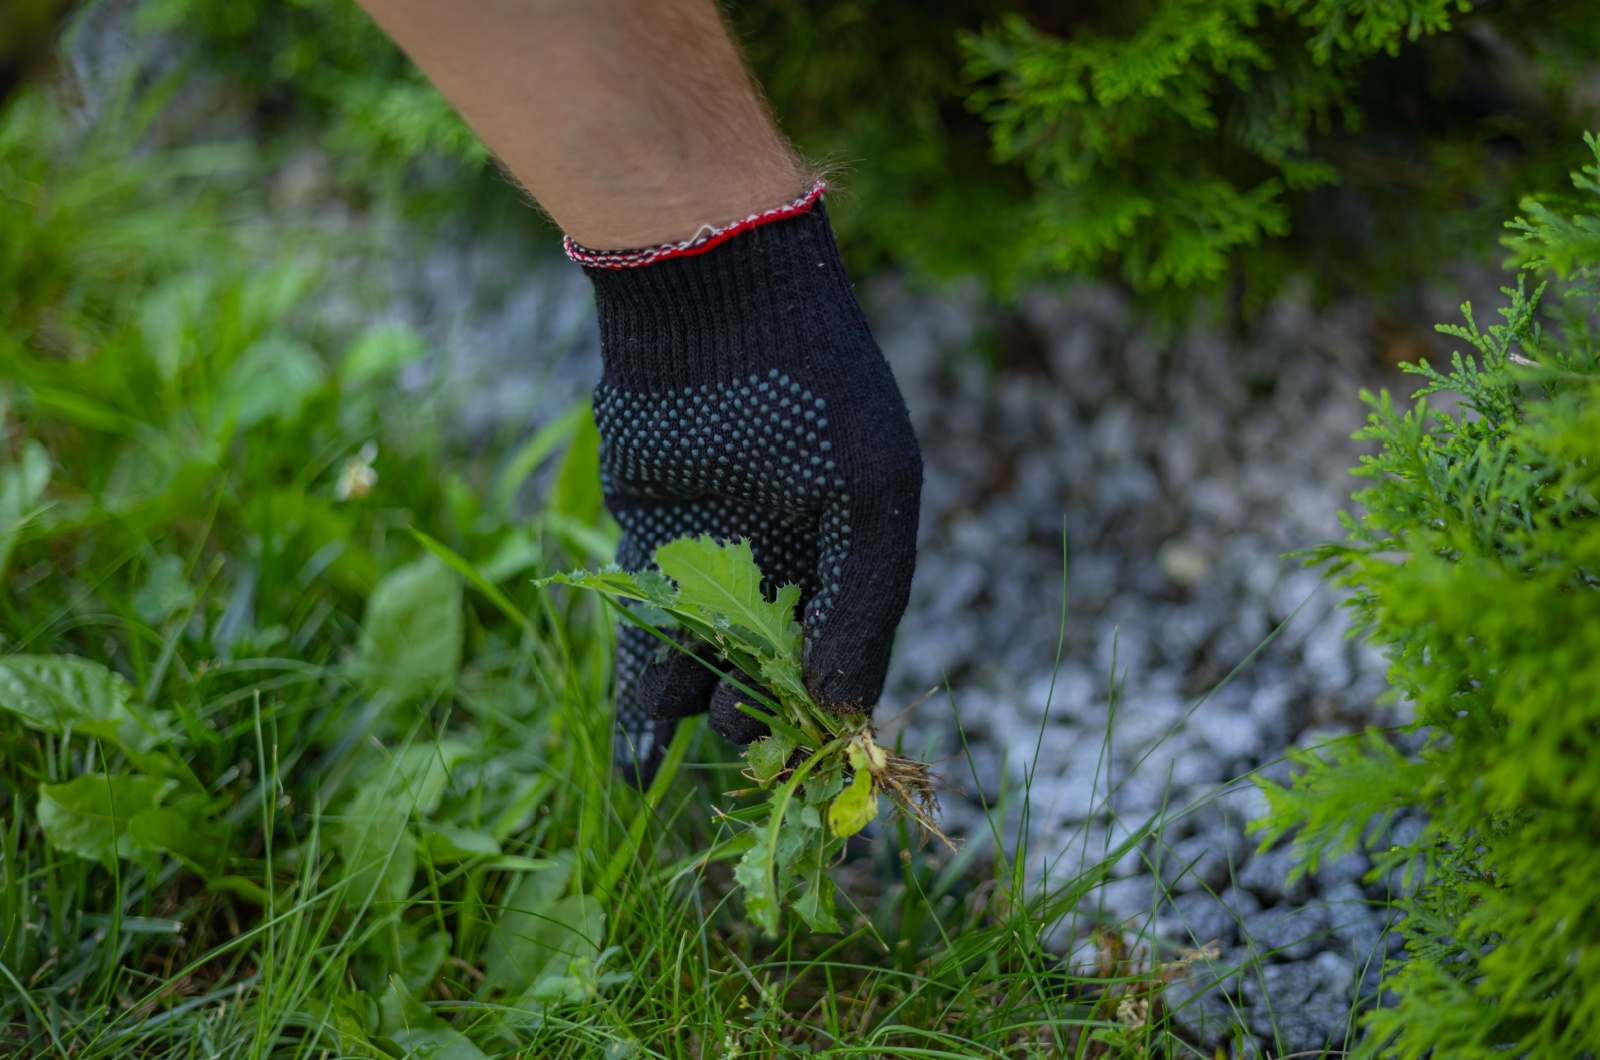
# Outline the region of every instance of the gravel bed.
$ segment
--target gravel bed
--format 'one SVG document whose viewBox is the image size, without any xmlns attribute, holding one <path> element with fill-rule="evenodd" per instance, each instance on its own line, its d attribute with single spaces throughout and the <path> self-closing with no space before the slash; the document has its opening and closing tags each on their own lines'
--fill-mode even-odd
<svg viewBox="0 0 1600 1060">
<path fill-rule="evenodd" d="M 1349 437 L 1364 420 L 1360 389 L 1404 385 L 1381 360 L 1374 311 L 1358 302 L 1317 311 L 1290 294 L 1240 339 L 1207 327 L 1164 328 L 1138 316 L 1114 290 L 1086 285 L 1030 296 L 1003 319 L 970 291 L 919 292 L 882 278 L 862 290 L 877 335 L 899 378 L 925 451 L 927 469 L 918 574 L 878 718 L 925 754 L 949 759 L 945 771 L 968 794 L 945 800 L 949 831 L 984 841 L 983 811 L 1029 782 L 1026 835 L 1013 797 L 1003 835 L 1026 842 L 1028 873 L 1040 886 L 1065 886 L 1150 819 L 1159 835 L 1131 851 L 1050 942 L 1071 962 L 1090 960 L 1094 924 L 1116 926 L 1153 961 L 1191 960 L 1168 992 L 1178 1022 L 1209 1049 L 1242 1024 L 1275 1056 L 1342 1042 L 1354 1006 L 1374 999 L 1381 960 L 1397 946 L 1360 853 L 1289 885 L 1286 852 L 1256 856 L 1244 825 L 1263 805 L 1247 776 L 1258 769 L 1281 777 L 1284 750 L 1396 717 L 1382 706 L 1384 660 L 1349 634 L 1349 616 L 1317 574 L 1284 554 L 1336 536 L 1362 445 Z M 416 386 L 462 395 L 461 422 L 480 436 L 542 420 L 581 396 L 599 375 L 588 295 L 580 274 L 561 263 L 510 269 L 505 248 L 443 246 L 397 264 L 398 308 L 436 341 L 442 357 L 419 371 Z"/>
<path fill-rule="evenodd" d="M 974 299 L 917 295 L 887 281 L 869 288 L 873 323 L 910 403 L 928 465 L 918 576 L 880 716 L 944 688 L 897 722 L 931 754 L 959 753 L 951 717 L 958 716 L 969 755 L 949 766 L 971 794 L 947 806 L 954 830 L 980 834 L 982 808 L 1028 782 L 1028 821 L 1013 798 L 1005 834 L 1025 842 L 1031 878 L 1051 887 L 1067 885 L 1149 821 L 1158 835 L 1126 854 L 1051 942 L 1078 964 L 1093 959 L 1093 926 L 1115 926 L 1152 961 L 1191 960 L 1167 995 L 1178 1022 L 1209 1048 L 1242 1023 L 1275 1056 L 1341 1044 L 1358 999 L 1370 1004 L 1383 958 L 1399 940 L 1385 931 L 1382 888 L 1362 883 L 1369 864 L 1359 853 L 1290 884 L 1287 851 L 1256 856 L 1244 825 L 1265 805 L 1247 775 L 1258 770 L 1281 778 L 1285 749 L 1397 717 L 1377 704 L 1385 688 L 1382 656 L 1349 635 L 1349 615 L 1318 575 L 1284 554 L 1336 536 L 1362 445 L 1349 437 L 1365 418 L 1358 392 L 1397 381 L 1381 361 L 1372 309 L 1356 303 L 1316 312 L 1290 294 L 1241 339 L 1199 326 L 1166 330 L 1136 316 L 1114 291 L 1085 285 L 1025 298 L 1016 319 L 996 330 Z M 969 353 L 987 329 L 995 353 L 988 364 Z"/>
</svg>

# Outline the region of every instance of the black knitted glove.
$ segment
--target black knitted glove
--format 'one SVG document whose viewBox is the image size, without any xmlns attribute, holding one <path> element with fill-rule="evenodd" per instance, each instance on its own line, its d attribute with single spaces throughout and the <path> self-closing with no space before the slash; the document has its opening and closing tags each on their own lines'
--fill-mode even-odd
<svg viewBox="0 0 1600 1060">
<path fill-rule="evenodd" d="M 842 713 L 870 710 L 881 693 L 896 625 L 904 611 L 913 574 L 922 468 L 920 454 L 903 400 L 843 270 L 817 188 L 788 206 L 675 246 L 612 254 L 590 252 L 567 241 L 568 253 L 585 265 L 596 294 L 604 370 L 594 401 L 606 503 L 623 530 L 618 560 L 629 571 L 650 566 L 655 547 L 684 535 L 711 534 L 721 541 L 747 538 L 771 589 L 789 582 L 800 585 L 806 686 L 820 705 Z M 709 710 L 712 729 L 731 741 L 745 744 L 768 730 L 733 704 L 751 699 L 691 655 L 667 647 L 643 630 L 624 623 L 618 630 L 616 759 L 630 780 L 647 785 L 679 718 Z"/>
</svg>

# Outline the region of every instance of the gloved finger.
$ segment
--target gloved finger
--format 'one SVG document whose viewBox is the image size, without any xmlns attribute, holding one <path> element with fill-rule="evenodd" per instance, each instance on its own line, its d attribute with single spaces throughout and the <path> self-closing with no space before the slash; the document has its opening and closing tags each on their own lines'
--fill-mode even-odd
<svg viewBox="0 0 1600 1060">
<path fill-rule="evenodd" d="M 638 790 L 643 791 L 652 783 L 678 725 L 679 719 L 647 721 L 636 727 L 625 727 L 619 722 L 614 733 L 614 764 L 625 781 Z"/>
<path fill-rule="evenodd" d="M 819 531 L 820 549 L 814 593 L 804 612 L 804 669 L 807 688 L 820 706 L 837 713 L 869 711 L 881 696 L 896 628 L 908 601 L 914 568 L 921 481 L 920 459 L 914 448 L 887 468 L 877 467 L 869 486 L 843 495 L 825 511 Z"/>
<path fill-rule="evenodd" d="M 709 646 L 695 641 L 683 631 L 669 631 L 670 644 L 646 630 L 629 624 L 619 629 L 617 639 L 617 689 L 620 714 L 625 706 L 632 716 L 661 720 L 684 717 L 704 712 L 721 671 L 711 660 L 712 651 Z"/>
<path fill-rule="evenodd" d="M 684 650 L 667 644 L 646 630 L 627 623 L 618 628 L 616 663 L 616 730 L 614 736 L 614 761 L 628 780 L 647 786 L 675 726 L 676 719 L 705 711 L 720 674 L 690 653 L 700 648 Z"/>
<path fill-rule="evenodd" d="M 763 713 L 768 712 L 768 708 L 749 692 L 725 679 L 719 682 L 713 693 L 707 722 L 713 731 L 730 742 L 743 746 L 770 734 L 769 726 L 738 708 L 740 703 L 749 705 Z M 768 699 L 772 698 L 766 689 L 756 686 L 746 675 L 736 672 L 735 676 L 745 685 L 754 688 Z"/>
</svg>

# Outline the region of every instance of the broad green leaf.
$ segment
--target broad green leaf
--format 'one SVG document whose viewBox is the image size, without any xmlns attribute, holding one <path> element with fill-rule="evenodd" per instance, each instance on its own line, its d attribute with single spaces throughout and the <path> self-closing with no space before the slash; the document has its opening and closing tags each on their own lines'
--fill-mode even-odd
<svg viewBox="0 0 1600 1060">
<path fill-rule="evenodd" d="M 792 617 L 799 598 L 798 586 L 785 586 L 778 592 L 776 601 L 767 601 L 761 590 L 762 576 L 746 540 L 723 546 L 708 535 L 697 538 L 680 538 L 656 549 L 655 560 L 662 573 L 674 580 L 678 587 L 678 607 L 699 608 L 753 634 L 758 641 L 777 656 L 799 663 L 799 630 Z"/>
<path fill-rule="evenodd" d="M 444 864 L 461 861 L 480 856 L 498 856 L 502 853 L 499 843 L 490 835 L 446 824 L 441 824 L 425 830 L 423 836 L 423 847 L 433 864 Z"/>
<path fill-rule="evenodd" d="M 354 669 L 370 692 L 384 691 L 399 701 L 432 693 L 448 682 L 459 668 L 463 637 L 461 579 L 431 556 L 391 572 L 381 580 L 367 601 Z"/>
<path fill-rule="evenodd" d="M 415 841 L 408 828 L 409 801 L 389 790 L 380 782 L 362 789 L 346 808 L 345 819 L 338 831 L 336 844 L 344 864 L 347 883 L 343 898 L 347 906 L 358 907 L 366 903 L 399 903 L 409 895 L 416 865 Z"/>
<path fill-rule="evenodd" d="M 328 1016 L 339 1036 L 341 1051 L 355 1057 L 374 1057 L 383 1055 L 369 1039 L 369 1027 L 365 1018 L 366 998 L 362 995 L 354 995 L 338 999 L 329 1007 Z M 315 1013 L 315 1006 L 319 1004 L 318 999 L 312 999 L 310 1003 Z"/>
<path fill-rule="evenodd" d="M 159 714 L 143 722 L 130 708 L 134 690 L 123 677 L 97 662 L 73 655 L 0 655 L 0 708 L 19 715 L 30 727 L 64 736 L 69 730 L 119 741 L 136 751 L 148 750 L 160 742 L 162 721 Z"/>
<path fill-rule="evenodd" d="M 545 1000 L 550 995 L 546 987 L 550 980 L 567 978 L 576 963 L 591 963 L 597 958 L 603 942 L 605 914 L 598 901 L 590 895 L 571 895 L 552 903 L 534 930 L 518 939 L 513 953 L 520 973 L 527 983 L 520 1004 Z"/>
<path fill-rule="evenodd" d="M 374 981 L 377 976 L 395 976 L 414 994 L 425 994 L 437 977 L 449 953 L 452 940 L 448 933 L 438 929 L 434 918 L 393 920 L 381 930 L 368 933 L 360 941 L 360 970 L 356 974 L 359 981 Z"/>
<path fill-rule="evenodd" d="M 402 982 L 414 993 L 424 993 L 437 977 L 450 953 L 452 938 L 447 932 L 435 930 L 423 933 L 421 924 L 407 925 L 416 929 L 407 932 L 399 963 Z"/>
<path fill-rule="evenodd" d="M 174 781 L 131 774 L 95 773 L 61 784 L 41 784 L 38 805 L 38 819 L 46 838 L 56 849 L 109 864 L 118 856 L 132 858 L 146 852 L 130 834 L 131 822 L 139 815 L 158 806 L 175 785 Z"/>
<path fill-rule="evenodd" d="M 400 978 L 392 976 L 380 1002 L 379 1034 L 402 1048 L 406 1057 L 426 1057 L 430 1060 L 487 1060 L 486 1055 L 462 1032 L 414 998 Z"/>
<path fill-rule="evenodd" d="M 580 1005 L 594 1002 L 606 988 L 633 981 L 633 973 L 625 971 L 603 971 L 607 962 L 621 952 L 620 947 L 612 946 L 594 957 L 580 956 L 569 961 L 566 974 L 549 974 L 523 994 L 518 1006 L 530 1012 L 538 1012 L 547 1005 L 558 1004 Z M 618 1053 L 617 1049 L 607 1049 L 608 1056 Z"/>
<path fill-rule="evenodd" d="M 853 746 L 849 750 L 849 756 L 854 773 L 852 780 L 831 803 L 828 812 L 829 831 L 836 837 L 845 838 L 856 834 L 877 816 L 877 798 L 872 782 L 866 753 Z"/>
<path fill-rule="evenodd" d="M 126 680 L 98 662 L 72 655 L 0 655 L 0 708 L 19 715 L 30 727 L 62 735 L 70 728 L 83 728 L 86 723 L 101 722 L 110 723 L 112 730 L 128 715 L 128 704 L 134 692 Z"/>
<path fill-rule="evenodd" d="M 552 887 L 565 872 L 547 872 L 525 875 L 506 902 L 485 952 L 486 989 L 503 989 L 519 996 L 538 987 L 539 983 L 549 976 L 565 976 L 572 961 L 597 957 L 603 938 L 605 912 L 591 895 L 551 896 Z"/>
<path fill-rule="evenodd" d="M 794 740 L 780 734 L 752 742 L 744 753 L 753 777 L 763 786 L 775 779 L 786 767 L 795 747 Z"/>
<path fill-rule="evenodd" d="M 564 853 L 549 868 L 525 873 L 508 889 L 483 952 L 486 989 L 525 989 L 531 982 L 529 965 L 533 958 L 529 948 L 566 890 L 572 874 L 571 856 Z"/>
<path fill-rule="evenodd" d="M 423 816 L 431 815 L 436 811 L 447 787 L 454 768 L 471 754 L 472 746 L 460 740 L 447 738 L 439 741 L 424 741 L 407 746 L 397 753 L 392 767 L 396 792 L 405 802 L 405 809 Z M 377 772 L 387 776 L 391 767 L 379 766 Z"/>
<path fill-rule="evenodd" d="M 129 831 L 134 841 L 142 848 L 164 850 L 180 858 L 208 876 L 219 874 L 223 868 L 230 849 L 230 836 L 221 823 L 203 818 L 196 806 L 163 805 L 141 812 L 130 822 Z"/>
</svg>

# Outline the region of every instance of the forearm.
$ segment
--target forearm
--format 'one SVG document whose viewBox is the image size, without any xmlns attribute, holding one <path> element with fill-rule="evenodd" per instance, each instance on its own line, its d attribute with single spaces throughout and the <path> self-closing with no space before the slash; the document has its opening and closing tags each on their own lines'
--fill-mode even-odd
<svg viewBox="0 0 1600 1060">
<path fill-rule="evenodd" d="M 776 128 L 712 0 L 359 0 L 369 13 L 405 49 L 512 173 L 575 241 L 600 249 L 639 247 L 688 238 L 703 226 L 725 223 L 794 198 L 805 184 L 800 165 Z"/>
</svg>

